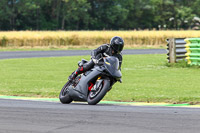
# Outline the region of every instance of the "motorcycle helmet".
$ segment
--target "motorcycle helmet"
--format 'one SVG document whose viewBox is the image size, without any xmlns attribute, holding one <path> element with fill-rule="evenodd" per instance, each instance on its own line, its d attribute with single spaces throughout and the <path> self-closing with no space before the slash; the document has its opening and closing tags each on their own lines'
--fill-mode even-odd
<svg viewBox="0 0 200 133">
<path fill-rule="evenodd" d="M 113 49 L 115 53 L 119 53 L 123 50 L 124 44 L 124 40 L 120 37 L 117 36 L 113 37 L 110 41 L 110 45 L 112 49 Z"/>
</svg>

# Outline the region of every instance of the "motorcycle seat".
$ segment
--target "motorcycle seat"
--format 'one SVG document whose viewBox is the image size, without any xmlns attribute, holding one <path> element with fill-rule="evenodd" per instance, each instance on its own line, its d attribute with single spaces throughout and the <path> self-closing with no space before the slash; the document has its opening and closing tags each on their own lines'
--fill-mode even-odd
<svg viewBox="0 0 200 133">
<path fill-rule="evenodd" d="M 83 64 L 87 63 L 88 61 L 84 59 L 82 59 L 82 60 L 78 62 L 78 66 L 80 67 L 84 65 Z"/>
</svg>

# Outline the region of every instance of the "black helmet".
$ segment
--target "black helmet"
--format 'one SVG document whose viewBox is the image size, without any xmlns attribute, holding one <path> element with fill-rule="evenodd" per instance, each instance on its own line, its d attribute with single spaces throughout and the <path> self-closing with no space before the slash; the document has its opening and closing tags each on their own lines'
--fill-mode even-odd
<svg viewBox="0 0 200 133">
<path fill-rule="evenodd" d="M 119 53 L 123 50 L 124 44 L 124 40 L 120 37 L 116 36 L 114 37 L 110 40 L 110 44 L 111 48 L 116 52 L 114 53 Z"/>
</svg>

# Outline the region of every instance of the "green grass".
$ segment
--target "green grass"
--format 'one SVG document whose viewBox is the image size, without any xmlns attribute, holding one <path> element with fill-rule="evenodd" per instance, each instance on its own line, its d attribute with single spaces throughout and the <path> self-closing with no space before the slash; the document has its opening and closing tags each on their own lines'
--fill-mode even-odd
<svg viewBox="0 0 200 133">
<path fill-rule="evenodd" d="M 189 103 L 196 103 L 200 102 L 200 84 L 199 80 L 200 72 L 198 68 L 180 67 L 175 67 L 166 65 L 166 55 L 158 54 L 160 55 L 124 55 L 122 68 L 123 80 L 122 84 L 118 83 L 114 85 L 112 89 L 106 96 L 103 100 L 126 101 L 132 101 L 155 102 L 180 103 L 186 102 Z M 16 95 L 23 96 L 46 97 L 58 97 L 60 90 L 67 80 L 68 76 L 71 72 L 77 68 L 77 61 L 83 58 L 88 59 L 91 57 L 87 56 L 75 56 L 73 57 L 37 58 L 17 59 L 0 60 L 0 95 Z"/>
</svg>

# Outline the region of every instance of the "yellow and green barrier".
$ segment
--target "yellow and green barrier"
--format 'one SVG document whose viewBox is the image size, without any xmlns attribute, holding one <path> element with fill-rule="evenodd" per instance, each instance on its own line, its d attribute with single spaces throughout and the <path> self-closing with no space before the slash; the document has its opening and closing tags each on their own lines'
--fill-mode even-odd
<svg viewBox="0 0 200 133">
<path fill-rule="evenodd" d="M 185 47 L 187 48 L 185 48 L 187 52 L 185 55 L 188 57 L 186 57 L 188 64 L 193 65 L 200 65 L 200 38 L 186 38 L 185 40 L 186 44 Z"/>
</svg>

